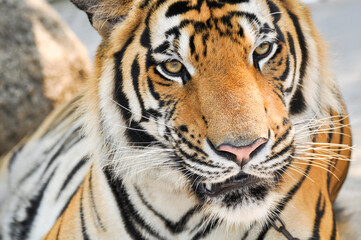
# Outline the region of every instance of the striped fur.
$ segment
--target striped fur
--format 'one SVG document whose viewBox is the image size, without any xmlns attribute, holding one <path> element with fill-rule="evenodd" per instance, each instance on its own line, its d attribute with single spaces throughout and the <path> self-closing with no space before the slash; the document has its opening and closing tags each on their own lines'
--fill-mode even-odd
<svg viewBox="0 0 361 240">
<path fill-rule="evenodd" d="M 286 239 L 283 235 L 270 226 L 280 216 L 292 236 L 301 239 L 340 239 L 332 206 L 346 176 L 351 152 L 351 135 L 347 113 L 337 86 L 328 70 L 324 44 L 313 25 L 307 8 L 295 0 L 182 1 L 178 0 L 118 1 L 94 1 L 72 0 L 76 5 L 87 13 L 93 25 L 104 36 L 96 57 L 94 74 L 84 95 L 50 115 L 38 131 L 2 160 L 1 177 L 2 205 L 0 214 L 2 223 L 2 239 L 154 239 Z M 261 138 L 267 142 L 246 162 L 237 162 L 233 156 L 217 150 L 221 145 L 245 146 Z M 227 183 L 241 172 L 251 176 L 253 183 L 213 196 L 207 194 L 205 188 Z M 174 60 L 182 63 L 183 75 L 170 75 L 164 71 L 162 63 Z M 270 52 L 262 58 L 254 56 L 254 48 L 265 42 L 270 43 Z"/>
</svg>

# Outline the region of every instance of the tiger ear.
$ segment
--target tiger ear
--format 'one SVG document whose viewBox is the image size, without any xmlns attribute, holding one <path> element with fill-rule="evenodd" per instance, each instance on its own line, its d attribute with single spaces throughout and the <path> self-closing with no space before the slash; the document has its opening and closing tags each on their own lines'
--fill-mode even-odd
<svg viewBox="0 0 361 240">
<path fill-rule="evenodd" d="M 85 12 L 88 16 L 90 22 L 95 29 L 104 37 L 108 36 L 115 25 L 120 22 L 124 20 L 130 9 L 132 4 L 132 0 L 71 0 L 77 7 Z"/>
</svg>

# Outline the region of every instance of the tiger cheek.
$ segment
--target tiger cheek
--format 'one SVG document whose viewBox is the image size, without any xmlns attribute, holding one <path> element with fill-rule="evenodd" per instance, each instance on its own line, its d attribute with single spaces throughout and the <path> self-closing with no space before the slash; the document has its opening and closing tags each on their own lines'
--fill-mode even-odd
<svg viewBox="0 0 361 240">
<path fill-rule="evenodd" d="M 278 89 L 274 86 L 274 82 L 269 81 L 263 78 L 263 77 L 262 81 L 259 81 L 261 92 L 262 90 L 262 95 L 264 99 L 264 105 L 268 120 L 270 128 L 275 132 L 279 132 L 278 131 L 284 124 L 285 119 L 289 119 L 289 117 L 285 106 L 284 101 L 282 98 L 282 95 Z"/>
<path fill-rule="evenodd" d="M 202 139 L 206 136 L 207 126 L 206 121 L 201 112 L 199 100 L 195 93 L 195 89 L 194 84 L 190 83 L 183 89 L 179 99 L 179 104 L 178 104 L 175 112 L 178 117 L 174 124 L 179 127 L 184 125 L 188 127 L 189 132 L 188 134 L 191 138 L 201 142 L 205 139 Z"/>
</svg>

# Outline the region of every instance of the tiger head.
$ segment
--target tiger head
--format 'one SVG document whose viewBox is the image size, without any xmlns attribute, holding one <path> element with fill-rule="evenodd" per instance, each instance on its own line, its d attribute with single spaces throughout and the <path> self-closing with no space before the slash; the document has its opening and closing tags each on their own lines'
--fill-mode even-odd
<svg viewBox="0 0 361 240">
<path fill-rule="evenodd" d="M 312 37 L 313 29 L 306 10 L 297 1 L 209 0 L 186 1 L 182 0 L 106 1 L 74 1 L 78 7 L 86 11 L 93 25 L 103 37 L 96 59 L 94 77 L 87 98 L 88 112 L 94 112 L 96 121 L 89 125 L 89 131 L 100 137 L 104 162 L 129 181 L 133 176 L 131 172 L 152 174 L 160 178 L 165 177 L 164 184 L 180 191 L 186 191 L 211 214 L 234 223 L 249 223 L 267 219 L 279 197 L 283 173 L 287 172 L 296 150 L 294 126 L 291 119 L 304 114 L 317 112 L 322 104 L 318 93 L 319 85 L 318 66 L 310 52 L 319 52 Z M 330 86 L 328 94 L 333 94 Z"/>
</svg>

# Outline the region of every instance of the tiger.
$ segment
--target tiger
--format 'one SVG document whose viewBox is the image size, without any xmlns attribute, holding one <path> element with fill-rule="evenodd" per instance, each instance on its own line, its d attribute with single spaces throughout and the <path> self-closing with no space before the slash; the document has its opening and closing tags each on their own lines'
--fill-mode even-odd
<svg viewBox="0 0 361 240">
<path fill-rule="evenodd" d="M 351 129 L 347 112 L 339 88 L 328 66 L 328 56 L 326 45 L 312 22 L 310 11 L 303 3 L 293 0 L 102 0 L 95 1 L 71 0 L 77 7 L 86 13 L 92 25 L 102 37 L 95 59 L 93 75 L 88 81 L 84 92 L 65 105 L 55 110 L 34 133 L 19 143 L 17 147 L 2 159 L 0 187 L 1 195 L 1 239 L 162 239 L 243 239 L 340 239 L 340 232 L 337 226 L 333 205 L 348 172 L 352 146 Z"/>
</svg>

